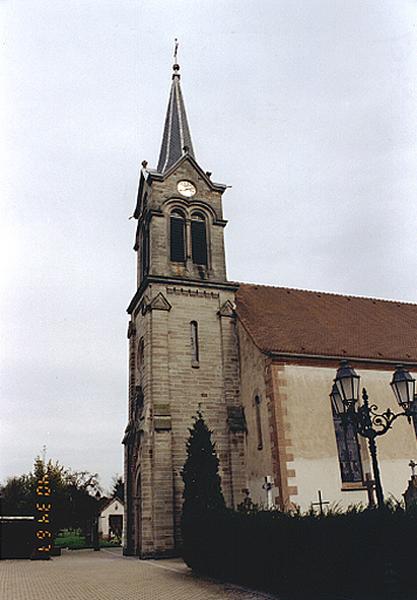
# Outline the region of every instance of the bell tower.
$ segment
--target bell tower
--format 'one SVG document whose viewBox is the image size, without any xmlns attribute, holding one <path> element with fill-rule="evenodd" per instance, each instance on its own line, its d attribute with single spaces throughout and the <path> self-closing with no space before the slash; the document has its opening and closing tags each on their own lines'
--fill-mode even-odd
<svg viewBox="0 0 417 600">
<path fill-rule="evenodd" d="M 175 62 L 157 170 L 149 168 L 146 160 L 142 164 L 136 208 L 134 214 L 137 224 L 134 249 L 137 253 L 137 290 L 129 305 L 129 418 L 123 441 L 125 448 L 125 554 L 147 557 L 174 555 L 181 545 L 180 524 L 183 486 L 181 472 L 185 459 L 185 445 L 194 416 L 200 409 L 209 427 L 213 431 L 219 458 L 223 493 L 228 506 L 235 506 L 242 500 L 243 490 L 246 486 L 244 456 L 245 423 L 240 401 L 238 354 L 234 309 L 234 294 L 238 285 L 227 281 L 223 235 L 226 224 L 222 211 L 222 196 L 227 186 L 212 181 L 210 172 L 203 170 L 196 160 L 180 84 L 180 66 Z"/>
</svg>

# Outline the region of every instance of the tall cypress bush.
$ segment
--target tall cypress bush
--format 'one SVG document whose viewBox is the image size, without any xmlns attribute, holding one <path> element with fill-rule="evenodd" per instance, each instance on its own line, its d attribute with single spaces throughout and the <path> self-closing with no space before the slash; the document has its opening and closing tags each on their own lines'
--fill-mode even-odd
<svg viewBox="0 0 417 600">
<path fill-rule="evenodd" d="M 193 424 L 189 431 L 190 435 L 186 443 L 187 458 L 182 471 L 182 477 L 184 482 L 182 522 L 183 551 L 183 559 L 193 568 L 199 570 L 208 562 L 212 551 L 208 546 L 205 552 L 197 548 L 205 536 L 205 529 L 209 515 L 225 509 L 225 503 L 221 488 L 221 482 L 219 474 L 219 461 L 216 451 L 215 444 L 212 439 L 212 432 L 208 429 L 202 414 L 198 412 Z"/>
<path fill-rule="evenodd" d="M 182 476 L 184 483 L 184 489 L 183 496 L 184 500 L 183 509 L 183 515 L 201 515 L 210 510 L 217 510 L 225 508 L 225 503 L 221 488 L 221 482 L 218 470 L 219 464 L 214 442 L 212 440 L 212 432 L 208 428 L 201 413 L 198 412 L 193 425 L 189 430 L 190 434 L 186 444 L 187 458 L 182 471 Z"/>
</svg>

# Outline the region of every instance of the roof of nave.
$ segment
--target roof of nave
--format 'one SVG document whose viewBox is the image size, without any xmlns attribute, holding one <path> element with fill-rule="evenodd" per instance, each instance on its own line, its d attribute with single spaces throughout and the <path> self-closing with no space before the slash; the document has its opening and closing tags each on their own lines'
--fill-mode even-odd
<svg viewBox="0 0 417 600">
<path fill-rule="evenodd" d="M 347 357 L 385 361 L 417 362 L 417 304 L 361 297 L 252 284 L 240 284 L 236 297 L 236 310 L 240 320 L 260 350 L 273 353 L 335 357 Z"/>
</svg>

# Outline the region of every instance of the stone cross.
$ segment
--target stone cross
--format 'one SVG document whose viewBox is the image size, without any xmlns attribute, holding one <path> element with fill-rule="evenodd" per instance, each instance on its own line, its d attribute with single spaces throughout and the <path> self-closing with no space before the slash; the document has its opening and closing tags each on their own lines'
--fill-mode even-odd
<svg viewBox="0 0 417 600">
<path fill-rule="evenodd" d="M 365 479 L 364 486 L 365 486 L 367 490 L 368 500 L 369 507 L 374 507 L 375 505 L 374 491 L 375 487 L 375 482 L 371 477 L 370 473 L 366 473 L 365 475 Z"/>
</svg>

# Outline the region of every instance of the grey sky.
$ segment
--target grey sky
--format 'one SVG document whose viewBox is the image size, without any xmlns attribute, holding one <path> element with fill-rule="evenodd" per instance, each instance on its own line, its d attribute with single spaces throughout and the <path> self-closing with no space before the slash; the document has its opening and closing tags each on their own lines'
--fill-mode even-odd
<svg viewBox="0 0 417 600">
<path fill-rule="evenodd" d="M 128 220 L 135 203 L 140 162 L 144 159 L 156 167 L 170 82 L 173 39 L 178 36 L 183 89 L 196 157 L 203 168 L 213 171 L 213 179 L 233 186 L 224 196 L 229 279 L 417 301 L 417 176 L 417 3 L 404 0 L 240 0 L 236 1 L 4 0 L 0 4 L 2 35 L 2 213 L 2 338 L 0 478 L 27 471 L 45 443 L 50 457 L 74 468 L 98 471 L 106 488 L 113 474 L 122 471 L 122 435 L 126 422 L 127 353 L 125 309 L 135 289 L 134 221 Z"/>
</svg>

